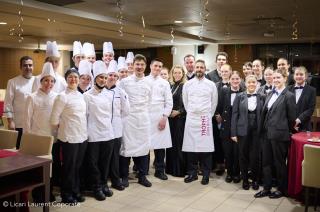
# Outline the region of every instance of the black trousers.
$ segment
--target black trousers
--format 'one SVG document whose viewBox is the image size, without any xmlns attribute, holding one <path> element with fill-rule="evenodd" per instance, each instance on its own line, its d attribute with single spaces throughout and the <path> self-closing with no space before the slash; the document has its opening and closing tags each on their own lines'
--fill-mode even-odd
<svg viewBox="0 0 320 212">
<path fill-rule="evenodd" d="M 20 147 L 21 138 L 23 133 L 23 128 L 15 128 L 16 131 L 18 131 L 18 135 L 16 145 L 16 149 L 19 149 Z"/>
<path fill-rule="evenodd" d="M 227 174 L 231 176 L 238 176 L 240 175 L 239 156 L 239 147 L 238 143 L 231 140 L 231 138 L 227 137 L 229 138 L 224 138 L 223 141 L 224 152 L 226 168 L 227 170 Z"/>
<path fill-rule="evenodd" d="M 148 162 L 148 155 L 144 155 L 146 156 L 132 157 L 135 165 L 136 165 L 138 172 L 138 174 L 139 178 L 144 176 L 147 175 L 149 165 Z M 129 174 L 129 166 L 131 157 L 126 157 L 120 156 L 120 177 L 123 178 L 128 178 Z"/>
<path fill-rule="evenodd" d="M 111 158 L 110 170 L 110 174 L 109 175 L 111 179 L 112 184 L 115 185 L 119 184 L 120 182 L 119 164 L 120 161 L 119 154 L 120 149 L 121 145 L 121 139 L 123 138 L 115 138 L 114 141 L 114 145 Z"/>
<path fill-rule="evenodd" d="M 88 142 L 88 148 L 87 152 L 88 160 L 88 171 L 91 176 L 90 178 L 90 182 L 94 191 L 101 190 L 103 186 L 107 185 L 107 178 L 109 174 L 109 171 L 111 159 L 114 147 L 114 139 L 109 141 Z"/>
<path fill-rule="evenodd" d="M 249 167 L 252 173 L 251 177 L 253 181 L 257 181 L 258 180 L 259 170 L 259 163 L 260 139 L 257 131 L 257 127 L 256 114 L 254 113 L 248 113 L 248 126 L 247 135 L 245 136 L 238 136 L 239 148 L 239 158 L 240 168 L 243 179 L 244 180 L 248 180 L 248 173 Z"/>
<path fill-rule="evenodd" d="M 212 152 L 187 152 L 187 156 L 188 164 L 187 163 L 188 169 L 188 174 L 191 175 L 196 176 L 197 174 L 198 168 L 198 164 L 200 163 L 202 174 L 203 172 L 203 176 L 209 176 L 212 165 Z"/>
<path fill-rule="evenodd" d="M 62 153 L 62 171 L 61 190 L 62 196 L 65 195 L 70 195 L 80 193 L 80 167 L 81 167 L 85 152 L 87 146 L 87 142 L 81 143 L 74 143 L 62 142 L 60 141 Z"/>
<path fill-rule="evenodd" d="M 286 163 L 289 144 L 289 141 L 283 141 L 273 140 L 267 139 L 266 135 L 264 135 L 262 145 L 262 159 L 263 173 L 263 177 L 264 189 L 269 191 L 272 187 L 272 171 L 273 165 L 274 165 L 276 172 L 278 186 L 278 190 L 282 192 L 286 192 L 287 190 L 288 178 L 287 172 L 288 172 Z"/>
<path fill-rule="evenodd" d="M 155 158 L 154 163 L 155 167 L 155 171 L 158 172 L 164 172 L 165 168 L 165 149 L 156 149 L 154 150 Z"/>
<path fill-rule="evenodd" d="M 52 150 L 52 173 L 51 184 L 54 186 L 61 186 L 61 180 L 62 164 L 61 157 L 62 153 L 61 144 L 62 142 L 58 140 L 57 141 L 53 143 Z"/>
<path fill-rule="evenodd" d="M 214 141 L 214 147 L 215 151 L 212 153 L 213 157 L 212 156 L 213 164 L 213 169 L 219 164 L 224 164 L 224 152 L 222 144 L 222 140 L 220 136 L 220 131 L 218 127 L 218 125 L 215 119 L 215 115 L 212 119 L 212 125 Z"/>
</svg>

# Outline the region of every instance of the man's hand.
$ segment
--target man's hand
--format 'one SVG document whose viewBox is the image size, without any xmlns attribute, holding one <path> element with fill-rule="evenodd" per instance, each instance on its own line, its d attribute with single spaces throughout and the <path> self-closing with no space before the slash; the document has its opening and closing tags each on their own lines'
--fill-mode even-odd
<svg viewBox="0 0 320 212">
<path fill-rule="evenodd" d="M 215 116 L 217 123 L 221 123 L 222 121 L 222 116 L 221 118 L 220 114 L 219 114 Z"/>
<path fill-rule="evenodd" d="M 233 142 L 238 142 L 238 140 L 236 136 L 235 137 L 231 137 L 231 140 L 235 141 Z"/>
<path fill-rule="evenodd" d="M 158 126 L 158 128 L 161 132 L 161 130 L 165 129 L 166 124 L 167 120 L 167 118 L 168 117 L 164 116 L 160 119 Z"/>
<path fill-rule="evenodd" d="M 177 110 L 172 110 L 171 115 L 170 113 L 170 117 L 174 118 L 175 117 L 181 113 Z"/>
<path fill-rule="evenodd" d="M 299 126 L 301 122 L 298 118 L 297 120 L 296 118 L 294 128 L 296 131 L 299 131 Z"/>
<path fill-rule="evenodd" d="M 8 118 L 8 129 L 11 130 L 15 130 L 15 124 L 13 120 L 11 119 L 9 120 Z"/>
</svg>

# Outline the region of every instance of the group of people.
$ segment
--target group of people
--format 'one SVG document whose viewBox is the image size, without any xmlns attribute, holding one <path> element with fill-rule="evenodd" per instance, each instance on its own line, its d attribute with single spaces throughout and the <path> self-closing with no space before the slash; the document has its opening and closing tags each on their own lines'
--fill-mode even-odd
<svg viewBox="0 0 320 212">
<path fill-rule="evenodd" d="M 113 192 L 108 186 L 107 179 L 111 178 L 111 188 L 122 190 L 129 186 L 129 166 L 132 157 L 139 184 L 150 188 L 153 184 L 145 177 L 149 174 L 150 151 L 154 151 L 154 159 L 155 177 L 164 180 L 168 179 L 167 174 L 183 178 L 186 184 L 198 179 L 199 171 L 202 175 L 201 185 L 208 184 L 211 171 L 221 176 L 227 169 L 226 182 L 242 183 L 243 189 L 259 189 L 259 180 L 263 179 L 263 190 L 257 193 L 255 197 L 263 197 L 278 198 L 285 195 L 287 187 L 287 176 L 286 159 L 291 133 L 304 130 L 310 130 L 310 119 L 315 106 L 316 91 L 306 83 L 307 71 L 304 67 L 298 67 L 290 74 L 288 61 L 284 58 L 278 59 L 278 68 L 274 70 L 268 66 L 264 71 L 264 63 L 259 59 L 244 64 L 243 70 L 244 78 L 228 64 L 228 55 L 220 51 L 216 57 L 217 70 L 208 71 L 204 60 L 197 59 L 192 55 L 185 55 L 183 65 L 174 65 L 171 70 L 163 67 L 163 62 L 159 59 L 152 59 L 150 66 L 150 75 L 145 76 L 147 61 L 143 55 L 128 52 L 127 58 L 120 56 L 115 62 L 112 42 L 104 42 L 102 60 L 96 60 L 94 44 L 75 41 L 73 45 L 73 56 L 74 66 L 66 71 L 64 77 L 57 73 L 60 59 L 57 43 L 48 41 L 45 62 L 40 76 L 33 76 L 33 59 L 27 55 L 20 59 L 21 75 L 9 80 L 6 92 L 4 111 L 7 118 L 9 128 L 20 132 L 16 147 L 19 148 L 22 133 L 29 133 L 54 136 L 56 140 L 53 145 L 52 184 L 61 186 L 62 203 L 73 203 L 86 201 L 81 191 L 91 190 L 95 198 L 100 201 L 112 196 Z M 271 192 L 273 176 L 277 179 L 277 191 Z"/>
</svg>

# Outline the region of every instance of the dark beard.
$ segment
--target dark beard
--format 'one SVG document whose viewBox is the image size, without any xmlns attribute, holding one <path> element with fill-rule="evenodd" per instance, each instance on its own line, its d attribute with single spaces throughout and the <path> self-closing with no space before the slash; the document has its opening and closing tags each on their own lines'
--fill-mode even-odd
<svg viewBox="0 0 320 212">
<path fill-rule="evenodd" d="M 204 73 L 200 72 L 196 72 L 196 77 L 198 78 L 202 78 L 204 75 Z"/>
</svg>

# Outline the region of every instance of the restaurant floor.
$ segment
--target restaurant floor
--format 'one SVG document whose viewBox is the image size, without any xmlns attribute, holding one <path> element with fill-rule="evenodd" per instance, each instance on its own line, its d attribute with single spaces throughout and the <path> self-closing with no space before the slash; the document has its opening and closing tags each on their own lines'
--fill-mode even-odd
<svg viewBox="0 0 320 212">
<path fill-rule="evenodd" d="M 104 201 L 97 201 L 92 197 L 86 196 L 86 201 L 73 207 L 67 206 L 62 206 L 56 203 L 54 206 L 50 207 L 50 211 L 73 212 L 88 211 L 92 212 L 107 211 L 136 212 L 134 211 L 142 212 L 146 211 L 173 212 L 177 211 L 192 212 L 217 211 L 226 212 L 238 212 L 242 211 L 255 212 L 265 212 L 274 211 L 285 212 L 289 211 L 296 212 L 304 211 L 304 206 L 290 198 L 271 199 L 267 198 L 256 199 L 252 196 L 257 192 L 251 189 L 247 191 L 241 189 L 241 183 L 235 184 L 229 184 L 224 181 L 225 176 L 218 177 L 212 172 L 209 185 L 205 186 L 200 184 L 201 176 L 199 176 L 199 180 L 187 184 L 183 182 L 183 178 L 179 178 L 170 176 L 167 181 L 162 181 L 153 176 L 154 170 L 152 167 L 148 178 L 153 184 L 151 188 L 146 188 L 137 183 L 137 179 L 131 174 L 132 179 L 128 188 L 123 191 L 118 191 L 113 189 L 114 195 Z M 37 211 L 42 211 L 42 208 L 31 208 L 31 212 Z M 309 207 L 309 211 L 314 211 L 314 207 Z M 60 197 L 57 197 L 57 202 L 61 201 Z"/>
</svg>

